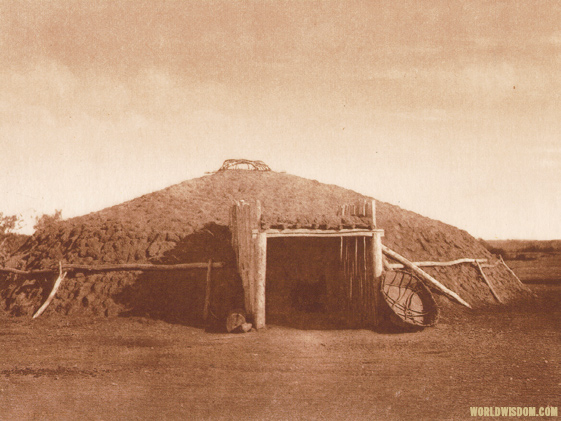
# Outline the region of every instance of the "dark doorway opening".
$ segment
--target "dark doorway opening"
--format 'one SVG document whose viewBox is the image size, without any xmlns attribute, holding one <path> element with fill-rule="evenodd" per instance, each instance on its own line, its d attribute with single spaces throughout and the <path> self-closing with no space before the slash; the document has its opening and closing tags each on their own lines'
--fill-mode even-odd
<svg viewBox="0 0 561 421">
<path fill-rule="evenodd" d="M 368 263 L 366 250 L 371 241 L 362 237 L 341 239 L 341 237 L 282 237 L 268 239 L 267 255 L 266 305 L 267 323 L 288 326 L 303 329 L 322 329 L 355 328 L 361 325 L 360 317 L 357 317 L 352 288 L 354 284 L 358 285 L 356 277 L 349 270 L 349 261 L 355 262 L 357 274 L 360 265 L 366 271 Z M 366 279 L 367 271 L 360 275 Z M 355 286 L 355 297 L 359 287 Z"/>
</svg>

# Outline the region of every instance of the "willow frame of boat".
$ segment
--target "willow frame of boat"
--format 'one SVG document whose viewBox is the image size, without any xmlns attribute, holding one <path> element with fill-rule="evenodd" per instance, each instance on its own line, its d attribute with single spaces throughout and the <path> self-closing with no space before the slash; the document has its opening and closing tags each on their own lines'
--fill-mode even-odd
<svg viewBox="0 0 561 421">
<path fill-rule="evenodd" d="M 428 327 L 436 325 L 440 316 L 440 310 L 432 294 L 428 288 L 416 275 L 409 271 L 403 270 L 391 270 L 385 272 L 381 283 L 381 292 L 392 313 L 391 321 L 395 324 L 408 327 Z"/>
</svg>

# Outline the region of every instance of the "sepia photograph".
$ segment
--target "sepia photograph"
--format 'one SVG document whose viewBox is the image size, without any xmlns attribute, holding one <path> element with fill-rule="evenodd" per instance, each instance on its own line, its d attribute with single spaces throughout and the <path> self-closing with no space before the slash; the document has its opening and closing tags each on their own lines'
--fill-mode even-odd
<svg viewBox="0 0 561 421">
<path fill-rule="evenodd" d="M 0 0 L 0 420 L 381 420 L 558 419 L 561 401 L 561 1 L 557 0 L 391 0 Z"/>
</svg>

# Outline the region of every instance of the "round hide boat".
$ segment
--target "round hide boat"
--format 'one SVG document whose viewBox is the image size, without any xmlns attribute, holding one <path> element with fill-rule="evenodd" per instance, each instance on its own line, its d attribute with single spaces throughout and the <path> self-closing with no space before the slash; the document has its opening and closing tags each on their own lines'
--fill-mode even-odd
<svg viewBox="0 0 561 421">
<path fill-rule="evenodd" d="M 420 279 L 410 272 L 403 270 L 391 270 L 384 273 L 381 285 L 382 294 L 386 302 L 392 311 L 391 316 L 392 322 L 403 327 L 426 327 L 433 326 L 437 323 L 439 316 L 439 308 L 431 292 L 423 283 Z"/>
</svg>

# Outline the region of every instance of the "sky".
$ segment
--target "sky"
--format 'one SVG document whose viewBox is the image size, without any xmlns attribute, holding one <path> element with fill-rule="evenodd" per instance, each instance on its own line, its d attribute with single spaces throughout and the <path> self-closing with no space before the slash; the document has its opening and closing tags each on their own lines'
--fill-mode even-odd
<svg viewBox="0 0 561 421">
<path fill-rule="evenodd" d="M 346 187 L 455 226 L 483 239 L 561 239 L 561 1 L 270 1 L 59 0 L 47 1 L 0 0 L 0 210 L 4 215 L 53 213 L 59 208 L 65 218 L 86 214 L 215 170 L 228 158 L 260 159 L 276 170 Z"/>
</svg>

